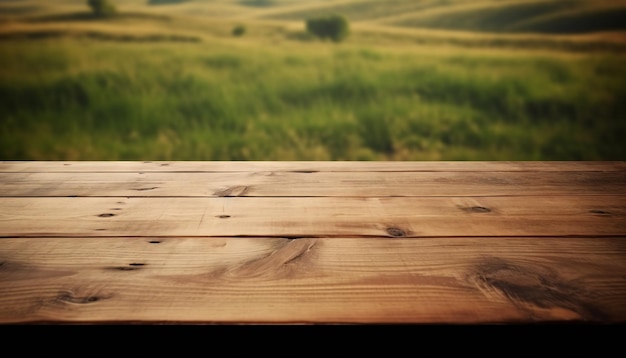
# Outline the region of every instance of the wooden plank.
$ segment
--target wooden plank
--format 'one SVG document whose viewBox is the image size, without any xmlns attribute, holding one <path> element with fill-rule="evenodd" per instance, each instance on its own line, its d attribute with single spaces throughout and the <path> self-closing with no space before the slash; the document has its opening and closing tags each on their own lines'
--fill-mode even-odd
<svg viewBox="0 0 626 358">
<path fill-rule="evenodd" d="M 0 172 L 241 172 L 277 171 L 310 172 L 328 171 L 339 172 L 416 171 L 468 171 L 472 172 L 509 171 L 537 171 L 541 172 L 560 171 L 626 171 L 626 162 L 622 161 L 504 161 L 386 161 L 379 162 L 361 161 L 176 161 L 172 162 L 164 161 L 145 162 L 131 161 L 0 161 Z"/>
<path fill-rule="evenodd" d="M 484 196 L 519 195 L 535 196 L 540 195 L 613 195 L 626 192 L 626 172 L 574 171 L 570 172 L 373 172 L 365 174 L 361 172 L 325 172 L 303 173 L 279 171 L 258 172 L 149 172 L 141 173 L 119 172 L 96 173 L 88 172 L 48 172 L 38 173 L 20 172 L 0 173 L 0 196 L 50 197 L 55 196 L 121 196 L 125 197 L 144 196 L 154 197 L 161 196 L 195 197 L 214 196 L 240 196 L 263 197 L 288 196 L 294 197 L 307 196 L 333 197 L 352 196 L 358 197 L 373 196 Z"/>
<path fill-rule="evenodd" d="M 626 196 L 588 196 L 541 196 L 529 198 L 522 196 L 498 197 L 427 197 L 347 198 L 264 198 L 226 197 L 210 198 L 0 198 L 0 236 L 246 236 L 301 237 L 379 236 L 396 237 L 465 236 L 515 236 L 626 235 Z"/>
<path fill-rule="evenodd" d="M 251 323 L 468 323 L 577 321 L 584 322 L 626 322 L 626 162 L 26 162 L 0 161 L 0 323 L 96 323 L 100 322 Z"/>
<path fill-rule="evenodd" d="M 539 240 L 524 238 L 438 238 L 410 239 L 362 238 L 358 239 L 200 238 L 0 238 L 0 323 L 60 322 L 65 323 L 131 322 L 166 323 L 407 323 L 594 322 L 626 322 L 626 240 L 626 236 L 615 238 L 543 238 Z"/>
</svg>

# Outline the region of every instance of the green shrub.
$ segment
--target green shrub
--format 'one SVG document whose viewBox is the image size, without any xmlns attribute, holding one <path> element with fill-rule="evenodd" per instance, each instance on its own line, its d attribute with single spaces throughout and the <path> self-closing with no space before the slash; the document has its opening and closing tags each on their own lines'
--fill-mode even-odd
<svg viewBox="0 0 626 358">
<path fill-rule="evenodd" d="M 346 18 L 340 15 L 331 15 L 326 17 L 321 17 L 311 18 L 306 21 L 306 28 L 308 32 L 322 39 L 330 39 L 336 42 L 339 42 L 345 39 L 349 33 L 349 24 Z"/>
<path fill-rule="evenodd" d="M 188 1 L 189 0 L 148 0 L 148 4 L 151 5 L 170 4 L 180 3 Z"/>
<path fill-rule="evenodd" d="M 102 17 L 114 15 L 116 13 L 116 9 L 114 5 L 108 0 L 88 0 L 87 3 L 91 7 L 94 14 L 99 17 Z"/>
<path fill-rule="evenodd" d="M 269 7 L 274 5 L 272 0 L 241 0 L 239 3 L 246 6 L 259 7 Z"/>
<path fill-rule="evenodd" d="M 241 25 L 238 25 L 234 27 L 232 31 L 233 36 L 235 36 L 239 37 L 244 35 L 246 31 L 246 30 L 245 26 Z"/>
</svg>

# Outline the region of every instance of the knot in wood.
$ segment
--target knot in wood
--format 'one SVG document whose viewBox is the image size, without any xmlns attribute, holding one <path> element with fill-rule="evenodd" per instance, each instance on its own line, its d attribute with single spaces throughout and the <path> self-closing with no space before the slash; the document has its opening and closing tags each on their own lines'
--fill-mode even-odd
<svg viewBox="0 0 626 358">
<path fill-rule="evenodd" d="M 478 206 L 473 206 L 475 207 L 471 207 L 471 211 L 479 213 L 484 213 L 491 212 L 491 209 L 490 209 L 486 207 Z"/>
<path fill-rule="evenodd" d="M 405 237 L 406 235 L 405 231 L 399 228 L 393 227 L 389 227 L 391 228 L 387 228 L 386 230 L 389 235 L 393 237 Z"/>
<path fill-rule="evenodd" d="M 486 207 L 480 206 L 473 206 L 471 207 L 466 207 L 461 209 L 464 210 L 464 211 L 472 213 L 488 213 L 492 211 L 492 210 Z"/>
</svg>

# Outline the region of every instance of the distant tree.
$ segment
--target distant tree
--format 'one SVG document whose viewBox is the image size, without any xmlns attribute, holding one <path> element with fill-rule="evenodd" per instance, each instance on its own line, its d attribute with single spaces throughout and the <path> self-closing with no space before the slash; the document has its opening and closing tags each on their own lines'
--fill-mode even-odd
<svg viewBox="0 0 626 358">
<path fill-rule="evenodd" d="M 234 27 L 232 31 L 233 36 L 235 36 L 239 37 L 244 35 L 246 31 L 246 27 L 242 25 L 238 25 Z"/>
<path fill-rule="evenodd" d="M 188 1 L 189 0 L 148 0 L 148 4 L 151 5 L 169 4 L 176 3 L 180 3 Z"/>
<path fill-rule="evenodd" d="M 339 42 L 345 39 L 349 33 L 349 24 L 346 18 L 340 15 L 329 15 L 331 16 L 311 18 L 306 21 L 306 28 L 308 32 L 322 39 L 330 39 L 336 42 Z"/>
<path fill-rule="evenodd" d="M 274 5 L 274 4 L 273 0 L 241 0 L 239 3 L 246 6 L 261 7 L 268 7 Z"/>
<path fill-rule="evenodd" d="M 110 16 L 116 14 L 116 9 L 114 5 L 108 0 L 87 0 L 88 5 L 91 7 L 94 14 L 99 17 Z"/>
</svg>

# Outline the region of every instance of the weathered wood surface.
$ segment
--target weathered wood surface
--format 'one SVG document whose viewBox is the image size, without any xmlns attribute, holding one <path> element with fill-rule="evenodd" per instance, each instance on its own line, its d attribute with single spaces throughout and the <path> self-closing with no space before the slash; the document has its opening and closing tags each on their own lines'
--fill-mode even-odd
<svg viewBox="0 0 626 358">
<path fill-rule="evenodd" d="M 558 195 L 611 195 L 626 191 L 623 172 L 599 172 L 595 171 L 547 172 L 506 171 L 498 172 L 469 172 L 465 171 L 415 172 L 406 171 L 396 172 L 313 172 L 309 173 L 272 171 L 256 172 L 216 172 L 186 173 L 181 181 L 181 173 L 173 172 L 107 172 L 105 177 L 102 173 L 91 172 L 75 173 L 52 172 L 38 173 L 20 172 L 0 173 L 0 191 L 4 196 L 29 197 L 62 196 L 116 196 L 133 197 L 137 196 L 216 197 L 232 196 L 279 197 L 308 196 L 313 197 L 365 197 L 456 196 L 555 195 L 554 188 L 559 187 Z"/>
<path fill-rule="evenodd" d="M 210 236 L 316 237 L 403 236 L 417 238 L 427 236 L 567 236 L 626 235 L 626 209 L 624 196 L 557 196 L 538 197 L 477 197 L 345 198 L 330 197 L 268 198 L 247 198 L 235 197 L 213 198 L 125 198 L 3 198 L 0 210 L 0 237 L 67 236 Z"/>
<path fill-rule="evenodd" d="M 617 162 L 0 162 L 0 323 L 441 323 L 626 322 L 626 164 Z"/>
<path fill-rule="evenodd" d="M 605 162 L 597 161 L 591 162 L 505 161 L 489 161 L 479 162 L 461 161 L 457 162 L 449 161 L 432 161 L 420 162 L 418 166 L 413 162 L 329 161 L 180 161 L 173 162 L 163 161 L 50 161 L 40 162 L 0 161 L 0 172 L 93 172 L 97 173 L 110 172 L 245 172 L 272 171 L 301 172 L 383 172 L 387 171 L 396 172 L 407 171 L 411 172 L 440 171 L 484 172 L 517 171 L 543 172 L 550 171 L 599 171 L 603 172 L 610 171 L 622 172 L 626 170 L 626 162 Z"/>
</svg>

